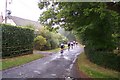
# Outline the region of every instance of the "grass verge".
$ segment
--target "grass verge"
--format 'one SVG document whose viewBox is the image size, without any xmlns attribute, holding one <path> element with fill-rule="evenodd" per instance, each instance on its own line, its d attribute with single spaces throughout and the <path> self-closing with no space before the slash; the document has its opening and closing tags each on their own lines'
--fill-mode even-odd
<svg viewBox="0 0 120 80">
<path fill-rule="evenodd" d="M 59 48 L 55 48 L 57 49 L 47 50 L 44 52 L 57 52 L 61 49 Z"/>
<path fill-rule="evenodd" d="M 81 71 L 87 75 L 88 77 L 93 78 L 111 78 L 111 79 L 115 78 L 119 78 L 120 80 L 120 72 L 114 71 L 115 70 L 106 69 L 89 61 L 84 53 L 81 53 L 78 58 L 77 61 L 78 66 L 80 71 Z"/>
<path fill-rule="evenodd" d="M 55 53 L 59 52 L 61 50 L 61 48 L 56 48 L 51 50 L 46 50 L 45 52 L 54 52 Z M 66 44 L 64 49 L 67 49 L 68 47 Z M 43 51 L 44 52 L 44 51 Z"/>
<path fill-rule="evenodd" d="M 0 66 L 3 66 L 1 67 L 0 68 L 0 70 L 4 70 L 9 68 L 17 66 L 30 62 L 34 60 L 36 60 L 40 58 L 45 57 L 41 54 L 28 54 L 30 55 L 26 55 L 12 58 L 2 59 L 2 61 L 0 61 Z"/>
</svg>

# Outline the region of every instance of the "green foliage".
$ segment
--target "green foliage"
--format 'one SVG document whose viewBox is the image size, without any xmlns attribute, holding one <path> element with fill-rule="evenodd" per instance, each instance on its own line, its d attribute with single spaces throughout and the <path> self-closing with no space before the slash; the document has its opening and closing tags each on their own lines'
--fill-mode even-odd
<svg viewBox="0 0 120 80">
<path fill-rule="evenodd" d="M 120 56 L 117 56 L 117 54 L 113 54 L 112 52 L 100 51 L 91 50 L 93 49 L 91 48 L 92 49 L 85 47 L 85 53 L 90 60 L 91 61 L 106 68 L 107 68 L 107 67 L 115 70 L 120 71 L 120 67 L 119 69 L 120 65 L 120 61 L 119 63 L 120 59 Z"/>
<path fill-rule="evenodd" d="M 42 50 L 50 50 L 51 49 L 51 45 L 50 41 L 47 40 L 46 46 L 45 44 L 44 47 L 43 46 Z"/>
<path fill-rule="evenodd" d="M 102 52 L 105 54 L 103 58 L 101 57 L 99 58 L 103 59 L 100 61 L 103 62 L 104 59 L 109 61 L 111 57 L 108 57 L 113 54 L 114 57 L 113 51 L 117 48 L 120 50 L 120 35 L 119 37 L 120 31 L 120 14 L 117 10 L 108 8 L 108 7 L 107 3 L 99 3 L 101 2 L 95 3 L 90 2 L 88 3 L 77 3 L 73 2 L 69 3 L 70 2 L 63 3 L 65 2 L 60 2 L 53 5 L 56 6 L 56 5 L 59 7 L 51 7 L 46 11 L 41 14 L 40 19 L 41 23 L 47 25 L 51 24 L 50 25 L 54 23 L 55 24 L 59 24 L 60 26 L 65 28 L 65 30 L 72 31 L 76 34 L 78 39 L 80 39 L 81 43 L 88 47 L 86 48 L 91 50 L 88 50 L 87 55 L 91 60 L 91 58 L 94 59 L 90 61 L 97 63 L 97 60 L 95 59 L 99 59 L 94 55 L 93 55 L 91 57 L 90 55 L 92 54 L 90 51 L 93 51 L 93 53 L 94 54 L 94 52 L 97 56 L 97 52 Z M 118 70 L 118 69 L 117 65 L 116 67 L 111 66 L 113 62 L 117 62 L 117 59 L 111 59 L 111 63 L 106 63 L 105 67 L 107 67 Z M 99 65 L 103 65 L 105 63 L 100 63 Z M 113 53 L 111 54 L 106 54 L 108 53 Z M 103 54 L 99 54 L 102 56 L 103 56 Z M 49 23 L 47 23 L 48 21 L 49 19 Z M 117 58 L 117 56 L 113 58 Z"/>
<path fill-rule="evenodd" d="M 49 2 L 44 2 L 46 1 L 38 3 L 39 8 L 42 9 L 45 7 L 49 7 L 47 6 L 51 3 Z"/>
<path fill-rule="evenodd" d="M 40 30 L 39 31 L 39 35 L 44 36 L 42 37 L 46 38 L 47 43 L 46 43 L 42 49 L 43 50 L 47 50 L 54 49 L 60 46 L 58 45 L 63 42 L 66 42 L 67 40 L 67 38 L 58 33 L 50 31 L 45 28 Z"/>
<path fill-rule="evenodd" d="M 26 54 L 26 52 L 28 53 L 32 53 L 33 44 L 34 34 L 34 30 L 26 28 L 18 27 L 10 25 L 2 24 L 0 24 L 0 28 L 2 28 L 2 57 L 9 57 L 16 56 L 24 54 Z"/>
<path fill-rule="evenodd" d="M 58 31 L 58 33 L 61 33 L 59 34 L 66 36 L 64 37 L 68 38 L 69 41 L 73 41 L 77 39 L 76 38 L 73 32 L 74 31 L 65 31 L 64 28 L 60 28 Z"/>
<path fill-rule="evenodd" d="M 108 80 L 120 80 L 118 79 L 119 77 L 119 72 L 117 71 L 106 68 L 104 68 L 98 65 L 91 62 L 90 61 L 84 53 L 81 53 L 78 57 L 77 61 L 80 72 L 81 71 L 87 75 L 90 77 L 88 78 L 103 78 L 101 79 L 106 78 Z"/>
<path fill-rule="evenodd" d="M 34 45 L 35 49 L 40 50 L 44 47 L 44 44 L 45 46 L 47 42 L 45 38 L 41 36 L 37 36 L 34 40 Z"/>
<path fill-rule="evenodd" d="M 57 35 L 56 33 L 56 39 L 58 39 L 60 45 L 60 43 L 65 43 L 65 45 L 68 41 L 68 39 L 64 36 L 58 33 Z"/>
</svg>

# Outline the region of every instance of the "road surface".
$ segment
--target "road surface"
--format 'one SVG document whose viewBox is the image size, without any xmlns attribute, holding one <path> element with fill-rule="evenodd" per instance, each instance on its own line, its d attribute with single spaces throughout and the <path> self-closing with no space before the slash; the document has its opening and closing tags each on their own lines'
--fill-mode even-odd
<svg viewBox="0 0 120 80">
<path fill-rule="evenodd" d="M 70 49 L 69 51 L 67 50 L 64 51 L 64 55 L 62 57 L 59 51 L 58 53 L 42 58 L 43 59 L 39 59 L 26 64 L 16 67 L 12 68 L 2 71 L 2 77 L 5 78 L 24 78 L 24 80 L 27 78 L 60 78 L 73 77 L 77 77 L 79 76 L 75 75 L 75 71 L 73 71 L 74 65 L 73 65 L 77 57 L 77 55 L 79 55 L 82 51 L 83 53 L 83 47 L 76 46 L 74 49 Z"/>
</svg>

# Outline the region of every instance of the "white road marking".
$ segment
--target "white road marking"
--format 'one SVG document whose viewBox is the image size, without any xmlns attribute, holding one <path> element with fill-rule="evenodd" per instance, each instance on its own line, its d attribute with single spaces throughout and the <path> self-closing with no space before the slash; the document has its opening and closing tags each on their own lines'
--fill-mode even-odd
<svg viewBox="0 0 120 80">
<path fill-rule="evenodd" d="M 75 58 L 72 62 L 72 63 L 69 68 L 71 70 L 76 60 L 78 55 L 80 54 L 78 52 L 75 56 Z"/>
<path fill-rule="evenodd" d="M 60 57 L 58 56 L 53 57 L 50 61 L 48 61 L 43 64 L 47 64 L 56 59 Z"/>
<path fill-rule="evenodd" d="M 70 69 L 66 69 L 67 72 L 70 72 Z"/>
<path fill-rule="evenodd" d="M 41 74 L 41 72 L 37 71 L 33 71 L 36 72 L 34 73 Z"/>
<path fill-rule="evenodd" d="M 62 57 L 67 60 L 71 60 L 67 57 L 66 56 Z"/>
<path fill-rule="evenodd" d="M 72 78 L 68 77 L 66 78 L 64 79 L 66 80 L 74 80 Z"/>
<path fill-rule="evenodd" d="M 25 74 L 20 72 L 18 75 L 20 76 L 25 75 Z"/>
<path fill-rule="evenodd" d="M 56 74 L 51 74 L 52 76 L 56 76 Z"/>
<path fill-rule="evenodd" d="M 73 66 L 73 62 L 70 66 L 70 70 L 71 70 Z"/>
<path fill-rule="evenodd" d="M 50 62 L 46 62 L 43 64 L 48 64 Z"/>
<path fill-rule="evenodd" d="M 75 62 L 77 58 L 76 56 L 72 63 L 76 63 Z"/>
<path fill-rule="evenodd" d="M 20 75 L 22 75 L 21 71 L 19 74 Z"/>
</svg>

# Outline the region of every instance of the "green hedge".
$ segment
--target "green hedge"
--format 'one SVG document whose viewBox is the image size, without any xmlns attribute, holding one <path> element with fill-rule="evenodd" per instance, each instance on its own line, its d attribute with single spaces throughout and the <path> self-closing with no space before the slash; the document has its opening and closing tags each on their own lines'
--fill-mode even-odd
<svg viewBox="0 0 120 80">
<path fill-rule="evenodd" d="M 20 55 L 28 53 L 31 53 L 33 48 L 34 31 L 35 30 L 30 29 L 23 27 L 25 28 L 21 27 L 13 26 L 12 25 L 0 24 L 0 28 L 2 28 L 2 55 L 3 59 L 5 57 L 11 57 Z"/>
<path fill-rule="evenodd" d="M 114 69 L 115 70 L 120 71 L 120 56 L 118 56 L 118 55 L 111 52 L 104 51 L 100 51 L 92 50 L 92 48 L 89 48 L 85 47 L 85 53 L 90 60 L 91 61 L 106 68 Z"/>
</svg>

